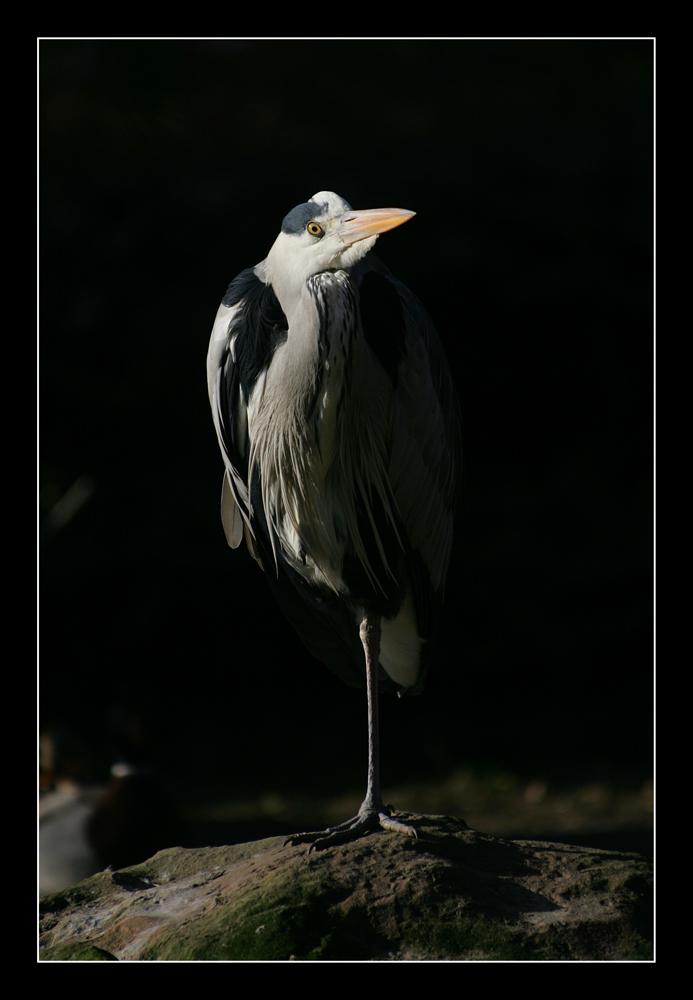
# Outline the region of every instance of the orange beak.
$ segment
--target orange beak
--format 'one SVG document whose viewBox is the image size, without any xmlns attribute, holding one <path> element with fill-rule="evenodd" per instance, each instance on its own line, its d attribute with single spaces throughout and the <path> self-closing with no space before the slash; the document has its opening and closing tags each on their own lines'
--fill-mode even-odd
<svg viewBox="0 0 693 1000">
<path fill-rule="evenodd" d="M 403 209 L 374 209 L 370 210 L 349 211 L 345 214 L 340 223 L 337 232 L 346 244 L 350 245 L 364 239 L 381 234 L 406 222 L 417 213 Z"/>
</svg>

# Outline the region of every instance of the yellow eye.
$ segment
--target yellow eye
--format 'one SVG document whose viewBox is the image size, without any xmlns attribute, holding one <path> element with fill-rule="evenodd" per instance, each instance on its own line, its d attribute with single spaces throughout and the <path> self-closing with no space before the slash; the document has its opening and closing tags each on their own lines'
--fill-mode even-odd
<svg viewBox="0 0 693 1000">
<path fill-rule="evenodd" d="M 306 227 L 309 234 L 313 236 L 318 237 L 323 235 L 323 230 L 321 226 L 315 222 L 309 222 Z"/>
</svg>

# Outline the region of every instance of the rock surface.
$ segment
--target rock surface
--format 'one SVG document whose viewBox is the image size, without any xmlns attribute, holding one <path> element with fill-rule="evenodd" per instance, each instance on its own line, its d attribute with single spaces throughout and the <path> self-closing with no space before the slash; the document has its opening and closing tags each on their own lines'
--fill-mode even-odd
<svg viewBox="0 0 693 1000">
<path fill-rule="evenodd" d="M 283 847 L 282 837 L 226 847 L 163 850 L 144 863 L 120 871 L 99 873 L 71 888 L 42 898 L 39 958 L 46 960 L 653 960 L 652 864 L 640 855 L 524 840 L 502 840 L 473 831 L 459 818 L 397 814 L 418 828 L 418 841 L 379 832 L 324 852 L 307 855 L 305 847 Z"/>
</svg>

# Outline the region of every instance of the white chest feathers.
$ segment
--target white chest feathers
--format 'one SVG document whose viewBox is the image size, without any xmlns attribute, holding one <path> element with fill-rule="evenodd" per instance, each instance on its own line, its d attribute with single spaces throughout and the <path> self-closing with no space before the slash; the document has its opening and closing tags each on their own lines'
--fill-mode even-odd
<svg viewBox="0 0 693 1000">
<path fill-rule="evenodd" d="M 371 567 L 358 528 L 357 506 L 368 508 L 375 491 L 389 511 L 392 497 L 387 478 L 390 430 L 391 388 L 382 369 L 366 344 L 360 326 L 356 294 L 345 272 L 325 273 L 312 278 L 290 316 L 287 339 L 277 349 L 265 376 L 257 382 L 248 404 L 248 432 L 250 443 L 249 473 L 259 473 L 262 503 L 276 552 L 275 536 L 286 559 L 307 579 L 340 592 L 343 588 L 341 572 L 347 538 L 368 573 Z"/>
</svg>

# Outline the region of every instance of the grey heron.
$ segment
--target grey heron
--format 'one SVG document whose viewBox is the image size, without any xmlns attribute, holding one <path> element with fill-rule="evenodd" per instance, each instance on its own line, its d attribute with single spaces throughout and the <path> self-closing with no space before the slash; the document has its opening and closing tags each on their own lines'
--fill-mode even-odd
<svg viewBox="0 0 693 1000">
<path fill-rule="evenodd" d="M 418 299 L 371 252 L 379 235 L 408 221 L 416 213 L 399 209 L 355 210 L 334 192 L 322 191 L 288 213 L 265 261 L 240 273 L 229 286 L 213 326 L 207 361 L 209 398 L 224 465 L 221 517 L 228 545 L 236 549 L 243 540 L 262 569 L 277 602 L 312 654 L 349 684 L 367 688 L 369 749 L 367 794 L 356 817 L 328 830 L 294 835 L 286 841 L 322 849 L 378 827 L 416 837 L 414 828 L 395 819 L 382 799 L 379 780 L 378 687 L 395 689 L 400 695 L 418 693 L 423 685 L 441 605 L 450 556 L 460 467 L 459 406 L 445 357 L 434 326 Z"/>
</svg>

